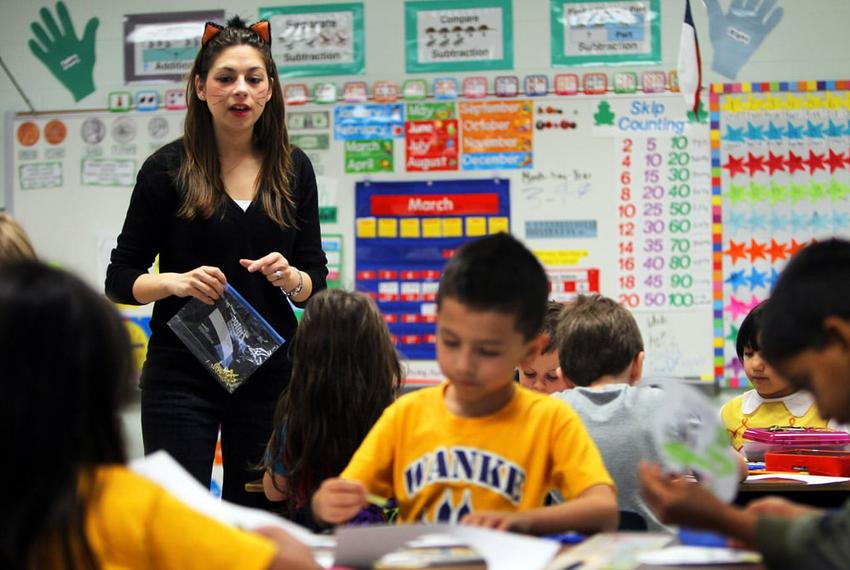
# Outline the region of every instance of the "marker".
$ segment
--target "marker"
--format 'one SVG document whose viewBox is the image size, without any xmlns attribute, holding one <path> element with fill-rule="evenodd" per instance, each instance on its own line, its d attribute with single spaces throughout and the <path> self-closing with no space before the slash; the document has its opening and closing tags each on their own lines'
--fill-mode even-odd
<svg viewBox="0 0 850 570">
<path fill-rule="evenodd" d="M 372 504 L 381 508 L 386 508 L 389 502 L 389 500 L 372 493 L 366 493 L 366 499 L 368 503 Z"/>
</svg>

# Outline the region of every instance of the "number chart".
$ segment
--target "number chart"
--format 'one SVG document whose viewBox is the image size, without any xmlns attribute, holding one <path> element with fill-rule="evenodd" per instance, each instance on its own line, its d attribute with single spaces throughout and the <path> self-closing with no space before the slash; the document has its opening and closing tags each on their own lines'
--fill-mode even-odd
<svg viewBox="0 0 850 570">
<path fill-rule="evenodd" d="M 616 141 L 619 152 L 616 174 L 617 202 L 617 297 L 620 303 L 632 310 L 676 310 L 708 306 L 711 301 L 711 231 L 710 186 L 707 174 L 708 140 L 704 137 L 682 134 L 669 137 L 621 138 Z"/>
</svg>

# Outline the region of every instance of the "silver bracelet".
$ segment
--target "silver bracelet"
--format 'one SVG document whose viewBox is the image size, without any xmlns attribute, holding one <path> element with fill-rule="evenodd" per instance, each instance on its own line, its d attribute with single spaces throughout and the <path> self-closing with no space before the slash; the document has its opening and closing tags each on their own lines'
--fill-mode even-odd
<svg viewBox="0 0 850 570">
<path fill-rule="evenodd" d="M 281 287 L 280 289 L 287 297 L 291 298 L 301 293 L 304 287 L 304 283 L 302 271 L 298 270 L 299 281 L 297 286 L 292 289 L 293 290 L 288 291 Z"/>
</svg>

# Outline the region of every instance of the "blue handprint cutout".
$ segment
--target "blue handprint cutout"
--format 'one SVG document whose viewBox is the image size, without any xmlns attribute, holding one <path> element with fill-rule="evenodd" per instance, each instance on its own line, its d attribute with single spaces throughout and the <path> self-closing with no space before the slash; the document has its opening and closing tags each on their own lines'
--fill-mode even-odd
<svg viewBox="0 0 850 570">
<path fill-rule="evenodd" d="M 723 13 L 717 0 L 704 0 L 708 11 L 710 38 L 714 53 L 712 70 L 730 79 L 735 79 L 741 67 L 747 62 L 769 33 L 773 30 L 783 17 L 783 9 L 776 6 L 777 0 L 732 0 L 728 13 Z"/>
<path fill-rule="evenodd" d="M 30 25 L 35 38 L 28 42 L 31 51 L 71 93 L 75 101 L 79 101 L 95 91 L 93 72 L 95 61 L 95 34 L 99 24 L 98 18 L 92 18 L 86 24 L 82 39 L 78 39 L 65 4 L 59 0 L 56 5 L 56 11 L 61 27 L 57 25 L 56 20 L 47 8 L 41 8 L 39 12 L 43 23 L 34 22 Z"/>
</svg>

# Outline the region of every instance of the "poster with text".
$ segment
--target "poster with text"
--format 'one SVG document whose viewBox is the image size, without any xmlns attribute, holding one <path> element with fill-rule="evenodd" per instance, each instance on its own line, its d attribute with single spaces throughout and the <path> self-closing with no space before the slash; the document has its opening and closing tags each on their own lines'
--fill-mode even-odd
<svg viewBox="0 0 850 570">
<path fill-rule="evenodd" d="M 430 360 L 435 358 L 436 295 L 443 266 L 456 249 L 468 240 L 499 232 L 508 232 L 510 215 L 509 181 L 494 179 L 465 179 L 422 182 L 360 182 L 356 183 L 355 258 L 355 286 L 375 299 L 401 353 L 408 359 Z"/>
<path fill-rule="evenodd" d="M 730 387 L 748 387 L 747 380 L 736 352 L 736 339 L 741 322 L 754 307 L 767 298 L 779 275 L 792 256 L 811 241 L 850 235 L 850 83 L 830 82 L 780 82 L 768 84 L 720 84 L 713 86 L 710 102 L 712 134 L 713 200 L 717 222 L 714 238 L 715 376 Z"/>
<path fill-rule="evenodd" d="M 458 170 L 458 141 L 459 135 L 454 102 L 419 102 L 407 104 L 407 121 L 405 125 L 406 153 L 406 171 L 411 172 Z"/>
<path fill-rule="evenodd" d="M 405 5 L 406 71 L 410 73 L 444 71 L 463 71 L 492 69 L 512 69 L 513 63 L 512 4 L 510 0 L 439 0 L 441 1 L 417 2 L 407 1 Z"/>
<path fill-rule="evenodd" d="M 533 107 L 529 100 L 502 100 L 500 101 L 460 102 L 459 107 L 462 136 L 462 151 L 461 164 L 463 170 L 506 169 L 518 169 L 533 168 Z"/>
<path fill-rule="evenodd" d="M 124 73 L 125 83 L 184 81 L 192 66 L 200 47 L 201 39 L 206 21 L 224 22 L 224 10 L 207 10 L 203 11 L 136 14 L 124 15 Z"/>
<path fill-rule="evenodd" d="M 260 19 L 269 19 L 273 36 L 271 49 L 281 77 L 332 75 L 355 75 L 364 73 L 365 65 L 364 12 L 362 3 L 312 4 L 295 6 L 261 7 L 259 11 Z"/>
<path fill-rule="evenodd" d="M 551 0 L 552 66 L 647 64 L 661 63 L 660 0 Z"/>
</svg>

